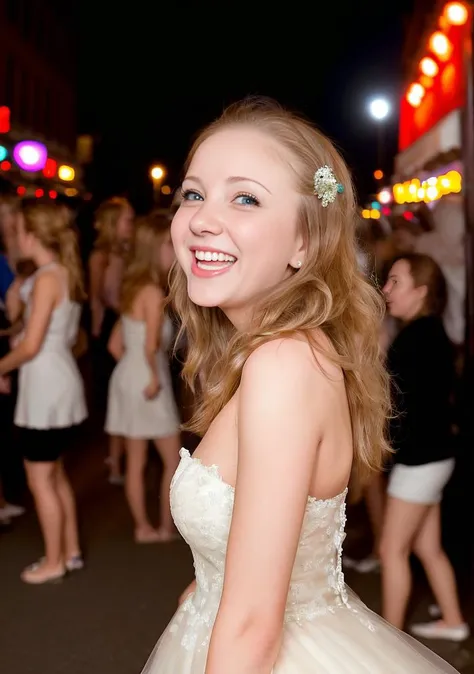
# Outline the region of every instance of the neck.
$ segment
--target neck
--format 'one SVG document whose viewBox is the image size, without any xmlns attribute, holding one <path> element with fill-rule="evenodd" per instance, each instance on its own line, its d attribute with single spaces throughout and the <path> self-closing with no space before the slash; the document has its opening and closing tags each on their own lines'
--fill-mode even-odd
<svg viewBox="0 0 474 674">
<path fill-rule="evenodd" d="M 37 266 L 37 267 L 41 267 L 51 263 L 57 261 L 57 255 L 53 252 L 47 249 L 41 248 L 32 256 L 33 260 Z"/>
</svg>

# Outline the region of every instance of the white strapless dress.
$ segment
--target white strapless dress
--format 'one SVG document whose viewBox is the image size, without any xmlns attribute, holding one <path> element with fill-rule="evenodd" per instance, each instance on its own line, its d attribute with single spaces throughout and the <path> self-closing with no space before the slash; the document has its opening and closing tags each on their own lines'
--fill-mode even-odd
<svg viewBox="0 0 474 674">
<path fill-rule="evenodd" d="M 272 674 L 456 674 L 455 669 L 411 637 L 395 629 L 367 608 L 345 585 L 342 569 L 342 545 L 344 537 L 346 492 L 328 500 L 309 498 L 292 575 L 285 615 L 281 649 Z M 171 485 L 171 506 L 176 525 L 193 552 L 197 589 L 180 607 L 158 642 L 144 669 L 142 674 L 204 674 L 209 643 L 222 592 L 227 541 L 232 517 L 234 498 L 234 489 L 221 480 L 217 467 L 207 467 L 183 449 L 180 463 Z"/>
</svg>

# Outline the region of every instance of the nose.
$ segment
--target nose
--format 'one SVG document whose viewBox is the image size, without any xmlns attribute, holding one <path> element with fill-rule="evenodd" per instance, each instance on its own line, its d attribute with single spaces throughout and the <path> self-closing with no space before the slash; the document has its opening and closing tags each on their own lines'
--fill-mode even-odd
<svg viewBox="0 0 474 674">
<path fill-rule="evenodd" d="M 204 236 L 208 234 L 217 235 L 223 231 L 223 223 L 217 211 L 208 202 L 204 202 L 194 213 L 189 222 L 189 227 L 193 234 L 197 236 Z"/>
<path fill-rule="evenodd" d="M 389 297 L 392 287 L 392 285 L 390 281 L 386 281 L 388 282 L 383 286 L 382 291 L 382 292 L 387 299 Z"/>
</svg>

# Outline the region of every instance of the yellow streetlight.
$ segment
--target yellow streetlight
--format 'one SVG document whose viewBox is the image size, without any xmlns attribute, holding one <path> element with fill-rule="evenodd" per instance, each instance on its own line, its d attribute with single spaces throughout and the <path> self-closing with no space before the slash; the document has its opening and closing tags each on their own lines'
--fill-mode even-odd
<svg viewBox="0 0 474 674">
<path fill-rule="evenodd" d="M 160 200 L 161 188 L 162 182 L 166 173 L 164 167 L 157 165 L 153 165 L 150 170 L 150 176 L 152 180 L 153 184 L 153 193 L 155 205 L 156 206 L 158 205 Z"/>
<path fill-rule="evenodd" d="M 163 167 L 157 165 L 152 167 L 150 173 L 152 180 L 157 181 L 158 181 L 162 180 L 165 174 Z"/>
<path fill-rule="evenodd" d="M 65 165 L 61 165 L 58 170 L 58 175 L 61 180 L 68 182 L 73 181 L 75 177 L 75 171 L 71 166 Z"/>
</svg>

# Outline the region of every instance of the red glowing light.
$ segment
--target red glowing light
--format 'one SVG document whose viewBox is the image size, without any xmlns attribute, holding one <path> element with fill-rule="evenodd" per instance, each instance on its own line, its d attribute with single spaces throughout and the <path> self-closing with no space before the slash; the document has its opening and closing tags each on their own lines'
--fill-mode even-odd
<svg viewBox="0 0 474 674">
<path fill-rule="evenodd" d="M 35 192 L 35 197 L 39 198 L 44 196 L 44 190 L 42 189 L 37 189 Z"/>
<path fill-rule="evenodd" d="M 52 199 L 56 199 L 57 197 L 57 192 L 54 190 L 50 190 L 49 193 L 49 197 Z"/>
<path fill-rule="evenodd" d="M 43 175 L 47 178 L 52 178 L 56 175 L 57 167 L 57 163 L 54 159 L 48 158 L 46 162 L 45 166 L 43 170 Z"/>
<path fill-rule="evenodd" d="M 0 133 L 8 133 L 10 130 L 10 109 L 6 106 L 0 106 Z"/>
<path fill-rule="evenodd" d="M 3 171 L 9 171 L 11 168 L 11 163 L 8 161 L 2 161 L 0 164 L 0 169 Z"/>
<path fill-rule="evenodd" d="M 404 211 L 403 216 L 407 221 L 412 221 L 414 218 L 414 214 L 410 211 Z"/>
<path fill-rule="evenodd" d="M 17 194 L 20 196 L 24 196 L 26 193 L 26 188 L 23 186 L 19 186 L 17 189 Z"/>
<path fill-rule="evenodd" d="M 381 211 L 383 216 L 389 216 L 391 213 L 391 209 L 389 207 L 385 206 L 383 206 Z"/>
</svg>

